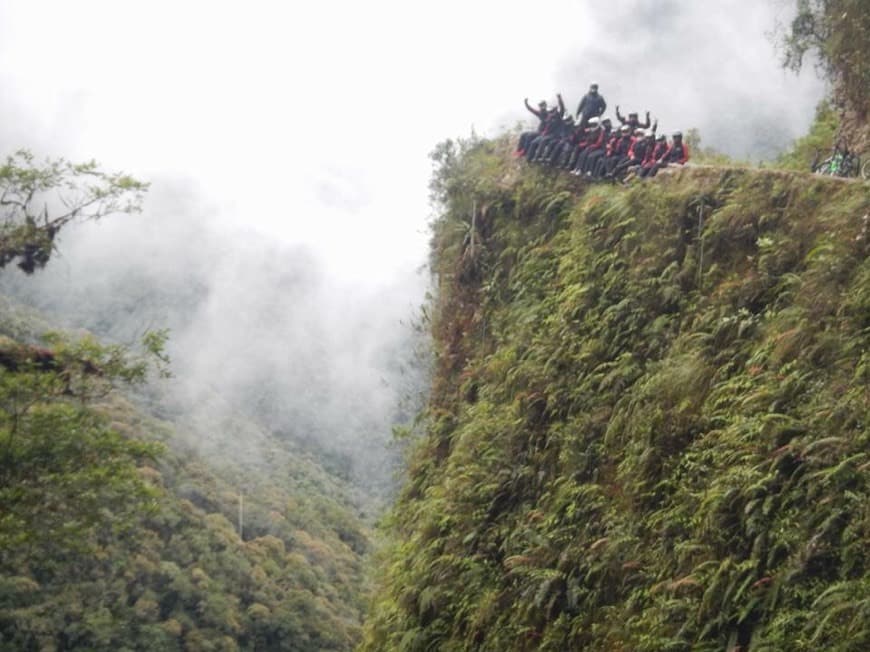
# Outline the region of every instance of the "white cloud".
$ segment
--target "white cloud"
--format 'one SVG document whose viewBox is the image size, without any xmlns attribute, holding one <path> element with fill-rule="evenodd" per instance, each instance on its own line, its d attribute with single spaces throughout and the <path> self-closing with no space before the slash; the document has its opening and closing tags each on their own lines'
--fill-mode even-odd
<svg viewBox="0 0 870 652">
<path fill-rule="evenodd" d="M 720 3 L 625 1 L 605 4 L 589 2 L 446 2 L 417 4 L 387 0 L 306 3 L 171 1 L 153 2 L 8 0 L 0 2 L 0 81 L 4 88 L 3 115 L 14 110 L 29 116 L 26 131 L 7 124 L 5 140 L 133 170 L 145 176 L 182 176 L 198 181 L 203 193 L 220 206 L 220 219 L 262 229 L 284 240 L 314 243 L 339 276 L 387 278 L 398 264 L 424 259 L 428 152 L 439 140 L 523 118 L 522 97 L 552 97 L 561 86 L 572 107 L 594 76 L 611 104 L 651 109 L 667 129 L 700 126 L 707 142 L 731 147 L 736 139 L 729 126 L 770 105 L 792 125 L 806 125 L 819 88 L 812 79 L 800 81 L 780 73 L 764 35 L 776 12 L 771 5 L 750 1 Z M 737 138 L 737 154 L 750 147 Z"/>
<path fill-rule="evenodd" d="M 179 369 L 191 386 L 202 387 L 223 375 L 224 382 L 272 386 L 293 419 L 323 411 L 327 430 L 358 432 L 345 413 L 356 409 L 358 422 L 382 424 L 381 442 L 399 390 L 379 386 L 380 377 L 396 377 L 394 347 L 407 333 L 397 322 L 422 300 L 423 282 L 412 271 L 426 260 L 429 152 L 440 139 L 493 130 L 528 117 L 521 99 L 552 99 L 559 89 L 572 109 L 591 81 L 598 80 L 611 107 L 653 111 L 665 130 L 700 126 L 705 142 L 745 154 L 759 129 L 795 136 L 808 124 L 821 85 L 809 75 L 798 79 L 781 72 L 765 35 L 781 6 L 750 0 L 723 2 L 624 0 L 608 3 L 553 0 L 548 3 L 444 0 L 436 3 L 326 1 L 311 3 L 252 1 L 0 0 L 0 147 L 29 147 L 44 155 L 100 160 L 109 169 L 125 169 L 155 182 L 145 216 L 85 225 L 64 235 L 60 256 L 23 291 L 68 302 L 70 310 L 96 310 L 90 321 L 108 319 L 123 337 L 142 325 L 171 325 Z M 141 300 L 111 295 L 130 285 L 124 278 L 152 279 Z M 310 275 L 302 285 L 284 278 L 303 269 Z"/>
</svg>

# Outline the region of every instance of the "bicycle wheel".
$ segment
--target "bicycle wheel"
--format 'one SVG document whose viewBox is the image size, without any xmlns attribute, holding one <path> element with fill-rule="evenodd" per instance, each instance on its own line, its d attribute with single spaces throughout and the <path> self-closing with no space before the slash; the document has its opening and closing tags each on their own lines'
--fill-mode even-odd
<svg viewBox="0 0 870 652">
<path fill-rule="evenodd" d="M 861 169 L 860 164 L 860 158 L 854 154 L 850 154 L 843 159 L 840 174 L 840 176 L 847 177 L 859 177 Z"/>
</svg>

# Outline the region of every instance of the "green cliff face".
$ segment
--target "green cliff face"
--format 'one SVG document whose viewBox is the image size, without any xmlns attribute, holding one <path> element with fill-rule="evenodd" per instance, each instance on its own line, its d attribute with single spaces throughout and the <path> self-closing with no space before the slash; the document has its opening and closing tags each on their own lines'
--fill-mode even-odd
<svg viewBox="0 0 870 652">
<path fill-rule="evenodd" d="M 431 317 L 438 360 L 426 430 L 412 454 L 405 488 L 389 521 L 393 543 L 382 561 L 381 585 L 364 634 L 363 650 L 602 650 L 865 650 L 870 648 L 870 263 L 870 185 L 751 169 L 685 169 L 632 187 L 586 186 L 563 175 L 543 174 L 511 161 L 507 140 L 441 146 L 433 190 L 445 209 L 434 225 L 432 260 L 438 286 Z"/>
</svg>

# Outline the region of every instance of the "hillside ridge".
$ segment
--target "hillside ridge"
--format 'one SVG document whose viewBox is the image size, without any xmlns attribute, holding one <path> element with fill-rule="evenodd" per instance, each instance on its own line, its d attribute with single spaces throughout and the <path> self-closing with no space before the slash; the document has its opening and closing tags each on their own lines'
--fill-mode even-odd
<svg viewBox="0 0 870 652">
<path fill-rule="evenodd" d="M 437 355 L 431 400 L 405 485 L 389 525 L 395 543 L 386 556 L 383 578 L 361 650 L 761 650 L 862 650 L 870 643 L 867 550 L 870 541 L 868 423 L 870 412 L 870 280 L 867 185 L 773 170 L 687 167 L 629 188 L 583 182 L 515 165 L 505 139 L 462 142 L 442 150 L 432 187 L 444 210 L 433 226 L 432 264 L 438 290 L 430 317 Z"/>
</svg>

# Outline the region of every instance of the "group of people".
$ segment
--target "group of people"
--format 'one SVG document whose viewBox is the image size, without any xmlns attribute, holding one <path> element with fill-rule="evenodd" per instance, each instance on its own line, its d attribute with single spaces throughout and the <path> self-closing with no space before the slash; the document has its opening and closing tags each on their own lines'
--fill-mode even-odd
<svg viewBox="0 0 870 652">
<path fill-rule="evenodd" d="M 562 97 L 557 93 L 557 105 L 550 107 L 542 100 L 536 109 L 525 99 L 525 107 L 539 119 L 538 130 L 521 133 L 515 155 L 525 157 L 527 161 L 566 170 L 575 175 L 595 179 L 625 180 L 631 177 L 654 177 L 663 166 L 685 164 L 689 158 L 689 152 L 680 132 L 673 133 L 670 141 L 663 135 L 656 136 L 657 122 L 650 123 L 650 113 L 646 112 L 644 122 L 640 122 L 639 115 L 635 111 L 624 117 L 616 106 L 616 118 L 621 124 L 616 128 L 610 118 L 602 117 L 607 106 L 605 99 L 598 91 L 598 84 L 592 83 L 588 92 L 581 100 L 575 114 L 567 113 Z"/>
</svg>

